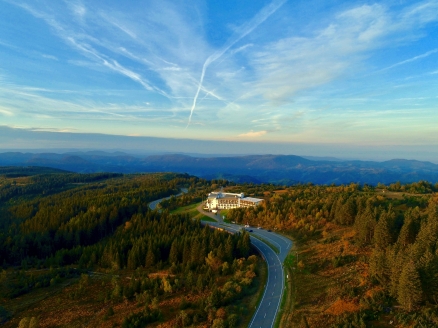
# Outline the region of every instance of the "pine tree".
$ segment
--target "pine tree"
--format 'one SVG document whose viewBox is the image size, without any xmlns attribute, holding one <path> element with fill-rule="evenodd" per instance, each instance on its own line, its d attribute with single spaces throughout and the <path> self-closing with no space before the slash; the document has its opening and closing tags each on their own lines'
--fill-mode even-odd
<svg viewBox="0 0 438 328">
<path fill-rule="evenodd" d="M 240 248 L 239 250 L 242 257 L 246 257 L 248 256 L 250 251 L 250 247 L 251 243 L 250 242 L 250 238 L 249 233 L 248 233 L 244 231 L 242 236 Z"/>
<path fill-rule="evenodd" d="M 438 254 L 432 254 L 428 249 L 425 254 L 421 257 L 418 263 L 419 271 L 422 287 L 423 293 L 424 291 L 424 296 L 429 302 L 437 304 L 438 302 Z"/>
<path fill-rule="evenodd" d="M 133 270 L 137 268 L 139 264 L 138 261 L 138 248 L 135 244 L 134 247 L 130 250 L 128 254 L 127 265 L 128 269 Z"/>
<path fill-rule="evenodd" d="M 369 271 L 371 276 L 375 278 L 384 286 L 386 286 L 389 280 L 388 276 L 388 272 L 385 253 L 382 249 L 376 248 L 374 248 L 369 263 Z"/>
<path fill-rule="evenodd" d="M 169 257 L 169 261 L 171 264 L 176 263 L 174 264 L 178 263 L 178 244 L 177 240 L 174 240 L 172 243 L 170 250 Z"/>
<path fill-rule="evenodd" d="M 185 265 L 189 263 L 191 258 L 191 248 L 188 240 L 187 237 L 184 241 L 183 252 L 182 259 L 182 263 Z"/>
<path fill-rule="evenodd" d="M 202 262 L 203 259 L 199 256 L 201 248 L 200 244 L 198 239 L 197 238 L 192 242 L 191 249 L 191 262 L 197 264 L 201 262 Z"/>
<path fill-rule="evenodd" d="M 196 286 L 197 289 L 199 293 L 203 291 L 205 286 L 203 277 L 201 276 L 203 275 L 198 275 Z"/>
<path fill-rule="evenodd" d="M 417 270 L 413 262 L 409 261 L 404 265 L 400 278 L 398 288 L 397 298 L 399 302 L 407 311 L 411 311 L 421 302 L 422 298 L 422 294 L 421 283 L 419 275 Z"/>
<path fill-rule="evenodd" d="M 418 231 L 418 224 L 420 217 L 420 212 L 418 207 L 413 209 L 409 209 L 406 213 L 404 217 L 404 222 L 399 234 L 397 242 L 403 248 L 410 244 L 414 244 Z"/>
<path fill-rule="evenodd" d="M 341 223 L 345 225 L 352 225 L 354 222 L 356 215 L 356 206 L 355 201 L 353 197 L 349 197 L 347 201 L 343 206 L 341 211 L 342 215 L 342 221 Z"/>
<path fill-rule="evenodd" d="M 429 215 L 427 219 L 421 222 L 421 226 L 415 242 L 413 246 L 412 255 L 414 260 L 417 261 L 421 258 L 421 256 L 429 250 L 430 252 L 434 253 L 438 237 L 438 219 L 433 216 Z"/>
<path fill-rule="evenodd" d="M 386 253 L 386 258 L 389 275 L 390 282 L 389 283 L 389 291 L 392 297 L 397 298 L 399 282 L 399 280 L 403 267 L 404 263 L 406 263 L 408 256 L 406 251 L 402 249 L 401 250 L 397 248 L 397 245 L 392 245 L 387 248 Z"/>
<path fill-rule="evenodd" d="M 365 246 L 371 243 L 374 235 L 374 231 L 376 223 L 376 215 L 372 208 L 371 202 L 368 202 L 365 211 L 355 219 L 355 228 L 357 232 L 356 238 L 358 242 L 361 246 Z"/>
<path fill-rule="evenodd" d="M 225 259 L 226 261 L 231 262 L 233 258 L 233 253 L 234 247 L 232 237 L 233 236 L 229 235 L 226 242 L 225 247 Z"/>
<path fill-rule="evenodd" d="M 374 234 L 374 239 L 375 247 L 381 250 L 385 250 L 393 241 L 393 236 L 392 238 L 391 230 L 395 216 L 394 212 L 389 208 L 388 212 L 384 212 L 380 217 L 375 227 Z"/>
<path fill-rule="evenodd" d="M 156 260 L 155 259 L 155 255 L 152 247 L 152 243 L 149 243 L 148 250 L 146 254 L 145 266 L 146 268 L 150 268 L 154 266 Z"/>
</svg>

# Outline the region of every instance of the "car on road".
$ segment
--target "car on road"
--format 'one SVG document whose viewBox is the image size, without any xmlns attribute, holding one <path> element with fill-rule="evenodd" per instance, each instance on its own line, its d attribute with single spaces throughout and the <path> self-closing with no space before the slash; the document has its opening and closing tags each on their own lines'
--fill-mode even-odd
<svg viewBox="0 0 438 328">
<path fill-rule="evenodd" d="M 253 232 L 253 230 L 251 229 L 247 229 L 248 232 Z"/>
<path fill-rule="evenodd" d="M 269 229 L 266 231 L 271 232 L 271 230 Z"/>
</svg>

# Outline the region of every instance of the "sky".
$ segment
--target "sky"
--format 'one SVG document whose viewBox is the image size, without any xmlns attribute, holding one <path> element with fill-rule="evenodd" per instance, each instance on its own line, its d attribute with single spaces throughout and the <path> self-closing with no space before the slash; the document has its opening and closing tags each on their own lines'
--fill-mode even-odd
<svg viewBox="0 0 438 328">
<path fill-rule="evenodd" d="M 438 1 L 367 1 L 311 0 L 167 1 L 163 0 L 131 1 L 42 1 L 0 0 L 0 136 L 0 149 L 65 148 L 155 148 L 151 140 L 167 139 L 175 141 L 174 151 L 192 147 L 198 141 L 204 145 L 203 153 L 290 153 L 301 155 L 351 157 L 366 159 L 412 158 L 438 162 Z M 84 142 L 87 138 L 96 141 L 91 145 Z M 113 144 L 116 137 L 123 142 Z M 143 147 L 141 141 L 152 143 Z"/>
</svg>

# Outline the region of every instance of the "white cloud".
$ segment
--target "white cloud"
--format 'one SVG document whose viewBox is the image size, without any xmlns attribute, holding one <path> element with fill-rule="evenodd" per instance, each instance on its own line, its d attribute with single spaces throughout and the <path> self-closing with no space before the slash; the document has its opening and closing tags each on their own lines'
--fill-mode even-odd
<svg viewBox="0 0 438 328">
<path fill-rule="evenodd" d="M 3 108 L 0 107 L 0 114 L 4 115 L 5 116 L 12 116 L 14 115 L 13 112 L 7 109 Z"/>
<path fill-rule="evenodd" d="M 46 54 L 42 54 L 43 59 L 44 58 L 53 60 L 58 61 L 58 58 L 55 56 Z"/>
<path fill-rule="evenodd" d="M 255 138 L 260 137 L 266 134 L 267 134 L 267 132 L 266 130 L 260 131 L 254 131 L 250 130 L 252 131 L 246 133 L 240 134 L 239 133 L 238 137 L 249 138 Z"/>
</svg>

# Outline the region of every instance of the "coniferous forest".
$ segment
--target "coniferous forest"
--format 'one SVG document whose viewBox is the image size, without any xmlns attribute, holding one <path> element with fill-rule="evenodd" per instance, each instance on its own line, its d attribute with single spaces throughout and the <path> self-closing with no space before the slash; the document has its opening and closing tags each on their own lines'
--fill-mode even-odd
<svg viewBox="0 0 438 328">
<path fill-rule="evenodd" d="M 260 283 L 257 277 L 261 261 L 251 252 L 249 234 L 230 234 L 209 228 L 185 214 L 171 214 L 168 209 L 151 211 L 147 206 L 150 201 L 179 193 L 181 188 L 188 188 L 188 193 L 181 198 L 185 204 L 198 202 L 212 183 L 188 175 L 172 174 L 121 175 L 117 174 L 78 174 L 40 171 L 36 169 L 17 169 L 9 168 L 4 170 L 0 183 L 0 256 L 2 267 L 0 282 L 0 320 L 7 327 L 103 326 L 142 327 L 148 325 L 164 327 L 193 326 L 237 327 L 243 324 L 242 317 L 248 314 L 248 309 L 239 303 L 257 290 Z"/>
<path fill-rule="evenodd" d="M 280 188 L 263 189 L 256 185 L 247 187 L 248 192 L 267 196 L 265 204 L 256 208 L 231 210 L 228 214 L 228 220 L 276 229 L 292 237 L 298 246 L 289 259 L 289 272 L 293 278 L 291 282 L 291 311 L 284 314 L 282 324 L 286 327 L 438 327 L 438 199 L 436 195 L 438 184 L 433 185 L 424 181 L 416 183 L 403 185 L 398 182 L 387 186 L 380 184 L 376 187 L 353 184 L 342 186 L 316 186 L 311 184 Z"/>
</svg>

